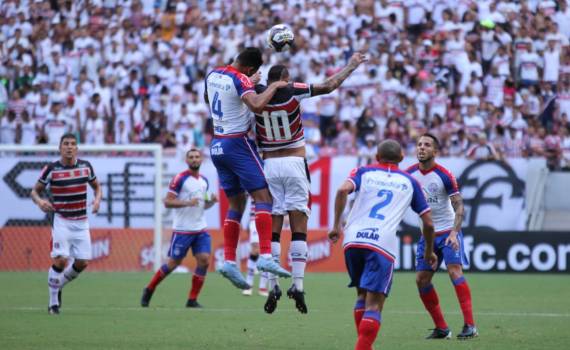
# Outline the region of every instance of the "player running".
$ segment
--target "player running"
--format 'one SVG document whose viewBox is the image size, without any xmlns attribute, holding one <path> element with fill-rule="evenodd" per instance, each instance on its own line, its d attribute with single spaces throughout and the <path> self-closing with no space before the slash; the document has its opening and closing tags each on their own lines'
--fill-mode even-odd
<svg viewBox="0 0 570 350">
<path fill-rule="evenodd" d="M 87 183 L 94 190 L 94 199 L 92 203 L 92 212 L 97 214 L 101 201 L 102 193 L 100 185 L 96 178 L 93 168 L 89 162 L 77 158 L 78 149 L 76 136 L 70 132 L 61 136 L 59 144 L 60 160 L 49 164 L 44 167 L 40 176 L 31 193 L 32 200 L 41 210 L 47 213 L 53 213 L 52 222 L 52 248 L 51 253 L 52 265 L 48 273 L 49 298 L 48 313 L 56 315 L 60 313 L 62 292 L 63 287 L 76 278 L 87 266 L 91 257 L 91 240 L 87 215 Z M 48 185 L 54 202 L 39 197 Z M 72 259 L 72 263 L 68 264 L 68 259 Z"/>
<path fill-rule="evenodd" d="M 206 82 L 205 99 L 209 106 L 213 120 L 214 136 L 210 148 L 211 157 L 219 177 L 220 184 L 229 200 L 229 209 L 224 224 L 224 263 L 219 272 L 241 290 L 251 288 L 242 275 L 236 264 L 236 252 L 239 236 L 241 219 L 247 201 L 245 191 L 249 192 L 255 203 L 255 221 L 259 236 L 260 256 L 257 262 L 257 268 L 261 271 L 271 272 L 283 277 L 290 277 L 290 273 L 271 258 L 272 199 L 263 171 L 263 162 L 257 153 L 255 143 L 247 137 L 251 124 L 251 111 L 260 113 L 279 88 L 287 86 L 286 82 L 280 81 L 273 83 L 262 94 L 257 94 L 249 77 L 256 73 L 263 62 L 261 51 L 256 48 L 247 48 L 239 53 L 234 63 L 228 66 L 216 68 L 207 75 Z"/>
<path fill-rule="evenodd" d="M 202 163 L 202 153 L 197 149 L 193 148 L 186 152 L 186 162 L 188 169 L 178 174 L 170 181 L 168 194 L 164 200 L 165 207 L 174 209 L 173 229 L 168 256 L 168 261 L 158 269 L 149 283 L 143 290 L 141 301 L 141 307 L 148 307 L 153 294 L 160 282 L 182 263 L 190 247 L 197 263 L 192 279 L 192 284 L 185 307 L 196 308 L 202 307 L 197 301 L 200 292 L 205 280 L 209 264 L 211 248 L 211 237 L 205 230 L 207 226 L 204 211 L 214 205 L 217 201 L 216 195 L 208 192 L 209 188 L 208 180 L 198 172 Z"/>
<path fill-rule="evenodd" d="M 358 335 L 355 350 L 371 350 L 381 324 L 381 314 L 385 300 L 389 293 L 392 282 L 395 259 L 398 247 L 397 229 L 408 207 L 412 208 L 420 217 L 423 223 L 423 234 L 427 243 L 424 255 L 425 262 L 437 266 L 437 258 L 432 249 L 434 237 L 434 233 L 430 211 L 420 185 L 413 177 L 398 168 L 398 164 L 402 159 L 402 152 L 399 143 L 393 140 L 385 140 L 378 146 L 377 159 L 379 163 L 354 169 L 347 180 L 338 189 L 335 200 L 335 209 L 334 226 L 328 237 L 335 243 L 340 238 L 341 228 L 341 217 L 344 211 L 349 193 L 356 192 L 354 204 L 348 216 L 344 230 L 344 239 L 343 244 L 347 269 L 351 280 L 349 287 L 357 287 L 357 298 L 354 310 L 354 318 Z"/>
<path fill-rule="evenodd" d="M 293 283 L 287 292 L 288 297 L 295 300 L 296 308 L 302 313 L 307 313 L 303 283 L 307 257 L 307 224 L 310 213 L 310 177 L 305 156 L 305 141 L 300 109 L 300 103 L 302 99 L 330 93 L 339 87 L 346 78 L 366 60 L 365 54 L 355 53 L 343 69 L 322 83 L 311 85 L 295 82 L 289 83 L 290 76 L 286 67 L 282 65 L 272 66 L 268 74 L 268 85 L 278 81 L 288 83 L 287 87 L 277 91 L 271 100 L 260 113 L 256 113 L 256 137 L 258 145 L 262 151 L 265 164 L 264 168 L 270 191 L 273 197 L 273 218 L 271 247 L 273 258 L 280 261 L 280 238 L 285 214 L 289 215 L 292 237 L 290 249 Z M 276 276 L 271 276 L 270 292 L 263 310 L 268 313 L 273 313 L 282 294 Z M 262 85 L 256 85 L 257 93 L 263 93 L 268 88 Z"/>
<path fill-rule="evenodd" d="M 429 205 L 432 210 L 436 236 L 434 249 L 440 262 L 445 261 L 449 275 L 454 286 L 464 319 L 464 326 L 461 333 L 457 335 L 457 339 L 467 339 L 479 336 L 473 318 L 471 294 L 470 289 L 463 275 L 462 264 L 468 262 L 464 250 L 461 228 L 464 210 L 462 197 L 455 178 L 452 173 L 440 165 L 436 163 L 435 158 L 439 149 L 439 140 L 433 135 L 428 133 L 419 138 L 417 145 L 417 158 L 419 162 L 406 170 L 421 184 L 426 194 Z M 417 245 L 416 266 L 416 281 L 422 302 L 434 321 L 435 329 L 428 335 L 426 339 L 451 339 L 451 332 L 443 316 L 439 303 L 438 296 L 431 282 L 433 276 L 438 266 L 434 268 L 423 259 L 426 242 L 422 237 Z"/>
</svg>

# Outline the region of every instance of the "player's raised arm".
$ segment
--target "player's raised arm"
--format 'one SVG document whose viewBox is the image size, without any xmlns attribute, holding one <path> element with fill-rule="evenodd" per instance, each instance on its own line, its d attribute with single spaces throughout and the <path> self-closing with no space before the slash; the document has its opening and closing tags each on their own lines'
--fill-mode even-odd
<svg viewBox="0 0 570 350">
<path fill-rule="evenodd" d="M 313 85 L 312 96 L 316 96 L 330 93 L 339 87 L 348 77 L 355 70 L 360 66 L 360 64 L 367 61 L 367 57 L 361 53 L 357 52 L 353 54 L 348 63 L 343 69 L 327 79 L 322 83 Z"/>
<path fill-rule="evenodd" d="M 355 190 L 355 186 L 353 182 L 346 180 L 337 191 L 335 199 L 334 223 L 333 228 L 328 235 L 330 240 L 334 243 L 336 243 L 340 237 L 341 229 L 342 231 L 341 224 L 342 226 L 341 218 L 346 206 L 347 200 L 348 195 Z"/>
<path fill-rule="evenodd" d="M 282 81 L 278 81 L 269 85 L 267 89 L 263 93 L 259 94 L 255 93 L 250 93 L 243 95 L 242 100 L 248 107 L 252 112 L 257 113 L 262 113 L 263 109 L 271 99 L 279 88 L 286 87 L 288 84 L 288 82 Z"/>
</svg>

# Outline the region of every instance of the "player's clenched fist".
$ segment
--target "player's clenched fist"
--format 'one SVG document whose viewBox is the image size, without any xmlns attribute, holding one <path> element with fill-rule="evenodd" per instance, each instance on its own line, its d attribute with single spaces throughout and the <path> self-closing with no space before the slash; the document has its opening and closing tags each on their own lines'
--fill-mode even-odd
<svg viewBox="0 0 570 350">
<path fill-rule="evenodd" d="M 328 238 L 333 242 L 331 243 L 335 243 L 339 240 L 340 236 L 340 230 L 333 229 L 333 230 L 328 233 Z"/>
</svg>

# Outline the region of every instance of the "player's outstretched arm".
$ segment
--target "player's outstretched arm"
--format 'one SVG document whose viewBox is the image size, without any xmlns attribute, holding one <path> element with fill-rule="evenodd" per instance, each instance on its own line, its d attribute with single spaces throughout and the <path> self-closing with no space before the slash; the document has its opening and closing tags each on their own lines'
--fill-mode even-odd
<svg viewBox="0 0 570 350">
<path fill-rule="evenodd" d="M 314 84 L 312 88 L 312 96 L 316 96 L 330 93 L 339 87 L 348 77 L 355 70 L 360 66 L 360 64 L 367 61 L 367 57 L 361 53 L 357 52 L 353 54 L 348 63 L 343 69 L 327 79 L 322 83 L 318 84 Z"/>
<path fill-rule="evenodd" d="M 263 93 L 259 94 L 253 93 L 248 93 L 242 97 L 243 102 L 246 104 L 251 111 L 257 114 L 262 112 L 264 108 L 274 95 L 277 89 L 288 86 L 288 82 L 284 81 L 278 81 L 269 85 L 267 89 Z"/>
<path fill-rule="evenodd" d="M 92 203 L 92 213 L 98 213 L 102 196 L 102 189 L 97 179 L 94 180 L 88 183 L 93 190 L 94 192 L 94 199 Z"/>
<path fill-rule="evenodd" d="M 347 201 L 348 196 L 354 189 L 354 184 L 349 181 L 345 181 L 337 191 L 335 199 L 334 222 L 333 228 L 328 235 L 330 240 L 335 243 L 339 240 L 342 228 L 342 215 L 345 209 Z"/>
<path fill-rule="evenodd" d="M 42 199 L 40 195 L 42 194 L 45 189 L 45 185 L 41 182 L 37 182 L 31 192 L 31 197 L 34 203 L 43 211 L 47 213 L 50 212 L 54 211 L 54 209 L 51 203 L 47 200 Z"/>
<path fill-rule="evenodd" d="M 422 233 L 424 237 L 425 243 L 426 241 L 425 247 L 424 258 L 432 267 L 435 270 L 437 266 L 437 255 L 433 252 L 435 234 L 434 232 L 434 228 L 432 219 L 431 212 L 428 211 L 421 216 L 422 224 Z"/>
</svg>

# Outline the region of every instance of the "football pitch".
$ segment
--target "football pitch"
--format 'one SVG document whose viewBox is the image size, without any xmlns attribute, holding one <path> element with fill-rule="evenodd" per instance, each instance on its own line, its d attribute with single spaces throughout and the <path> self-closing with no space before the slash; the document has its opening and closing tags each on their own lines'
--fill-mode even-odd
<svg viewBox="0 0 570 350">
<path fill-rule="evenodd" d="M 265 298 L 257 296 L 245 297 L 215 272 L 209 274 L 199 300 L 205 308 L 198 310 L 184 307 L 190 283 L 190 274 L 172 274 L 159 286 L 148 310 L 139 306 L 141 290 L 151 277 L 151 273 L 86 273 L 64 289 L 62 312 L 59 316 L 47 315 L 47 273 L 17 273 L 1 272 L 0 280 L 0 349 L 8 349 L 249 349 L 352 349 L 356 338 L 352 315 L 354 291 L 346 287 L 348 277 L 344 274 L 308 274 L 305 285 L 309 314 L 301 316 L 290 299 L 282 298 L 275 313 L 269 316 L 262 311 Z M 432 324 L 417 295 L 413 273 L 397 273 L 383 313 L 382 327 L 374 349 L 564 349 L 570 342 L 570 278 L 566 275 L 467 274 L 473 295 L 474 311 L 480 337 L 469 341 L 446 340 L 432 341 L 423 340 Z M 446 274 L 440 272 L 434 280 L 446 318 L 455 336 L 461 330 L 462 320 L 455 294 Z M 289 280 L 281 284 L 285 290 L 289 285 Z"/>
</svg>

